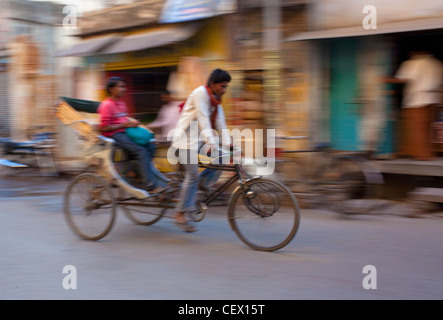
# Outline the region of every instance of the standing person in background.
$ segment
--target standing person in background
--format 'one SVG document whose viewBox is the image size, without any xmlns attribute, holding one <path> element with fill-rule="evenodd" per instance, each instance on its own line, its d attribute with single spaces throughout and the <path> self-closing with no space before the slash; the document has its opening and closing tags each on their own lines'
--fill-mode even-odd
<svg viewBox="0 0 443 320">
<path fill-rule="evenodd" d="M 432 121 L 432 109 L 434 105 L 441 102 L 441 91 L 443 83 L 443 64 L 433 56 L 430 52 L 424 50 L 410 51 L 410 59 L 402 63 L 394 78 L 384 79 L 388 83 L 399 83 L 405 85 L 404 90 L 402 109 L 405 133 L 402 145 L 402 155 L 411 157 L 415 160 L 429 160 L 435 155 L 432 147 L 430 126 Z"/>
<path fill-rule="evenodd" d="M 166 89 L 161 95 L 161 99 L 163 104 L 158 114 L 157 118 L 146 126 L 149 129 L 153 130 L 160 129 L 159 140 L 166 140 L 169 132 L 176 127 L 180 112 L 179 106 L 183 101 L 176 101 L 171 93 Z"/>
<path fill-rule="evenodd" d="M 385 62 L 384 51 L 385 43 L 374 40 L 366 43 L 359 58 L 359 70 L 358 74 L 359 92 L 357 102 L 361 104 L 359 109 L 361 116 L 358 130 L 359 136 L 359 149 L 370 159 L 378 159 L 377 153 L 382 147 L 381 142 L 383 142 L 383 133 L 388 122 L 389 112 L 387 109 L 387 105 L 385 94 L 385 84 L 379 81 L 386 67 Z M 376 48 L 378 50 L 370 50 Z"/>
<path fill-rule="evenodd" d="M 139 122 L 128 117 L 128 109 L 126 105 L 121 99 L 126 92 L 126 88 L 125 81 L 121 78 L 113 77 L 108 80 L 106 88 L 108 96 L 99 106 L 98 111 L 100 118 L 100 125 L 99 130 L 104 136 L 109 137 L 116 141 L 121 148 L 137 158 L 140 173 L 146 190 L 152 193 L 158 193 L 165 190 L 168 184 L 168 179 L 161 174 L 152 164 L 152 160 L 155 150 L 155 146 L 151 143 L 142 146 L 132 141 L 125 131 L 126 128 L 131 128 L 139 126 Z"/>
<path fill-rule="evenodd" d="M 188 97 L 179 118 L 177 126 L 172 135 L 172 147 L 177 150 L 180 164 L 185 168 L 185 178 L 176 208 L 175 222 L 184 232 L 192 232 L 196 231 L 195 227 L 187 220 L 187 214 L 196 211 L 197 193 L 200 183 L 212 183 L 217 178 L 215 170 L 211 170 L 207 169 L 200 174 L 197 160 L 199 151 L 203 144 L 207 147 L 207 151 L 212 151 L 220 149 L 215 136 L 215 130 L 219 135 L 223 135 L 222 141 L 230 145 L 231 138 L 226 129 L 227 127 L 224 113 L 221 103 L 222 96 L 226 93 L 231 77 L 228 72 L 220 69 L 216 69 L 211 73 L 206 86 L 202 85 L 195 89 Z M 193 130 L 198 130 L 198 134 L 194 135 L 190 132 Z M 200 187 L 205 188 L 202 184 Z"/>
</svg>

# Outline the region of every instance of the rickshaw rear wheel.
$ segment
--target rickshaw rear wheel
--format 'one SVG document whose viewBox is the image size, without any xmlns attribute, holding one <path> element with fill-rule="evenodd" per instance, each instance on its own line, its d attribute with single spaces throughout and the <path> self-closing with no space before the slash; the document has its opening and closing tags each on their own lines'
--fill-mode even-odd
<svg viewBox="0 0 443 320">
<path fill-rule="evenodd" d="M 77 176 L 69 185 L 64 194 L 64 215 L 67 222 L 73 232 L 83 239 L 92 240 L 99 240 L 108 234 L 112 228 L 116 220 L 116 204 L 113 197 L 109 183 L 104 179 L 98 175 L 93 173 L 84 173 Z"/>
<path fill-rule="evenodd" d="M 124 201 L 119 201 L 119 207 L 123 212 L 128 219 L 134 223 L 140 225 L 152 225 L 157 222 L 165 215 L 168 208 L 159 207 L 155 206 L 144 206 L 143 204 L 137 205 L 133 205 L 129 204 Z M 125 191 L 119 188 L 118 193 L 118 199 L 123 199 L 125 195 Z"/>
<path fill-rule="evenodd" d="M 167 208 L 144 207 L 140 206 L 135 206 L 120 204 L 120 207 L 128 219 L 135 223 L 139 225 L 152 225 L 157 222 L 166 214 Z"/>
</svg>

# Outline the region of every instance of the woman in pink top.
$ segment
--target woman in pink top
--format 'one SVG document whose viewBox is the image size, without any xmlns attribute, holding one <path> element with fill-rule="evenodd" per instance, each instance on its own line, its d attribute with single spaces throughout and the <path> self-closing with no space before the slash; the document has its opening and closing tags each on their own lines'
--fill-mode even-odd
<svg viewBox="0 0 443 320">
<path fill-rule="evenodd" d="M 141 176 L 145 185 L 145 189 L 152 193 L 157 193 L 163 191 L 167 187 L 169 179 L 159 172 L 152 163 L 152 159 L 155 151 L 155 146 L 152 142 L 143 146 L 135 143 L 128 136 L 125 131 L 125 128 L 136 127 L 140 124 L 138 121 L 132 120 L 128 117 L 128 109 L 125 103 L 121 99 L 126 92 L 126 88 L 125 81 L 121 78 L 114 77 L 109 79 L 106 87 L 109 97 L 104 100 L 100 105 L 98 109 L 100 116 L 100 132 L 105 136 L 113 139 L 122 148 L 137 159 Z"/>
</svg>

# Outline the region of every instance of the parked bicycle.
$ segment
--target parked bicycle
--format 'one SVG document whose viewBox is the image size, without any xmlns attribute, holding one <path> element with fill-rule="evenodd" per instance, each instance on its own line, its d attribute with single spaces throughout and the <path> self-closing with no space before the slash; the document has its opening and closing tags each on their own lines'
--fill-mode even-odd
<svg viewBox="0 0 443 320">
<path fill-rule="evenodd" d="M 20 141 L 16 141 L 9 138 L 0 138 L 1 154 L 0 165 L 11 169 L 12 170 L 39 170 L 40 174 L 47 176 L 59 175 L 54 160 L 55 136 L 56 132 L 42 131 L 46 128 L 43 126 L 37 126 L 31 130 L 37 130 L 37 132 L 31 135 L 30 140 Z"/>
<path fill-rule="evenodd" d="M 311 147 L 298 149 L 286 149 L 278 152 L 276 159 L 276 179 L 280 180 L 291 189 L 297 197 L 309 207 L 325 207 L 341 213 L 366 213 L 373 209 L 368 204 L 368 199 L 378 199 L 381 195 L 383 184 L 383 176 L 374 164 L 365 158 L 363 154 L 358 152 L 339 152 L 332 150 L 328 143 L 319 143 Z M 309 136 L 287 136 L 278 138 L 279 142 L 290 141 L 309 142 Z"/>
</svg>

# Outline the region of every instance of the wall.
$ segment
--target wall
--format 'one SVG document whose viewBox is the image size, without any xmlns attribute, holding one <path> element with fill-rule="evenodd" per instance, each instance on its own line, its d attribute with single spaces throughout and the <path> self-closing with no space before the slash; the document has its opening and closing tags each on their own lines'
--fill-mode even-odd
<svg viewBox="0 0 443 320">
<path fill-rule="evenodd" d="M 377 14 L 377 25 L 379 29 L 386 23 L 430 18 L 443 17 L 443 2 L 439 0 L 424 0 L 419 2 L 408 0 L 399 1 L 387 0 L 376 0 L 372 1 L 358 0 L 314 0 L 309 7 L 309 31 L 350 27 L 362 27 L 363 18 L 368 14 L 362 12 L 364 7 L 369 4 L 375 6 Z M 311 77 L 314 81 L 310 85 L 310 96 L 309 100 L 310 108 L 317 110 L 312 118 L 316 133 L 319 137 L 329 138 L 329 119 L 327 115 L 330 107 L 329 96 L 330 86 L 329 63 L 335 63 L 329 60 L 329 48 L 334 39 L 328 40 L 317 40 L 309 41 L 311 61 L 310 68 Z M 370 74 L 367 54 L 372 53 L 384 56 L 379 67 L 383 75 L 388 76 L 393 72 L 392 58 L 397 60 L 395 48 L 398 35 L 405 35 L 405 33 L 384 36 L 384 38 L 371 39 L 371 37 L 361 37 L 362 45 L 358 54 L 360 60 L 359 76 L 363 79 L 367 79 Z M 382 141 L 383 145 L 381 151 L 389 155 L 393 147 L 393 134 L 391 129 L 384 127 Z M 387 112 L 387 108 L 393 108 L 384 92 L 378 99 L 385 100 L 378 105 L 384 105 L 385 109 L 380 111 Z M 392 118 L 392 114 L 384 114 L 384 120 Z M 387 44 L 382 45 L 381 39 L 387 40 Z M 366 112 L 362 106 L 362 116 Z M 379 123 L 381 120 L 374 120 L 373 123 Z M 362 82 L 361 86 L 368 85 Z M 367 119 L 366 115 L 361 119 Z M 414 26 L 411 21 L 410 26 Z"/>
<path fill-rule="evenodd" d="M 310 120 L 312 116 L 313 109 L 310 108 L 309 99 L 309 88 L 312 80 L 309 68 L 309 44 L 305 42 L 283 42 L 282 46 L 283 50 L 283 74 L 284 82 L 283 115 L 282 119 L 283 127 L 282 134 L 289 136 L 308 136 L 313 140 L 312 126 Z M 293 7 L 295 8 L 284 8 L 283 13 L 283 39 L 298 32 L 304 32 L 307 28 L 307 11 L 303 8 Z M 299 140 L 285 141 L 282 147 L 285 149 L 291 149 L 306 148 L 310 138 L 303 140 Z"/>
<path fill-rule="evenodd" d="M 362 25 L 363 18 L 367 15 L 362 12 L 363 8 L 367 5 L 372 5 L 376 7 L 377 11 L 377 22 L 380 24 L 390 22 L 414 19 L 430 18 L 443 16 L 443 2 L 440 0 L 422 0 L 418 2 L 414 0 L 369 0 L 314 0 L 311 5 L 310 18 L 310 27 L 314 30 L 318 30 L 345 27 L 353 27 Z"/>
<path fill-rule="evenodd" d="M 49 110 L 54 101 L 56 87 L 54 78 L 55 70 L 54 58 L 55 40 L 55 25 L 62 22 L 62 6 L 46 3 L 23 0 L 2 0 L 0 4 L 0 50 L 3 49 L 3 54 L 2 62 L 7 73 L 2 75 L 4 86 L 6 83 L 7 97 L 2 96 L 2 114 L 4 118 L 2 125 L 4 133 L 18 140 L 28 139 L 28 132 L 31 126 L 52 124 L 50 117 Z"/>
</svg>

